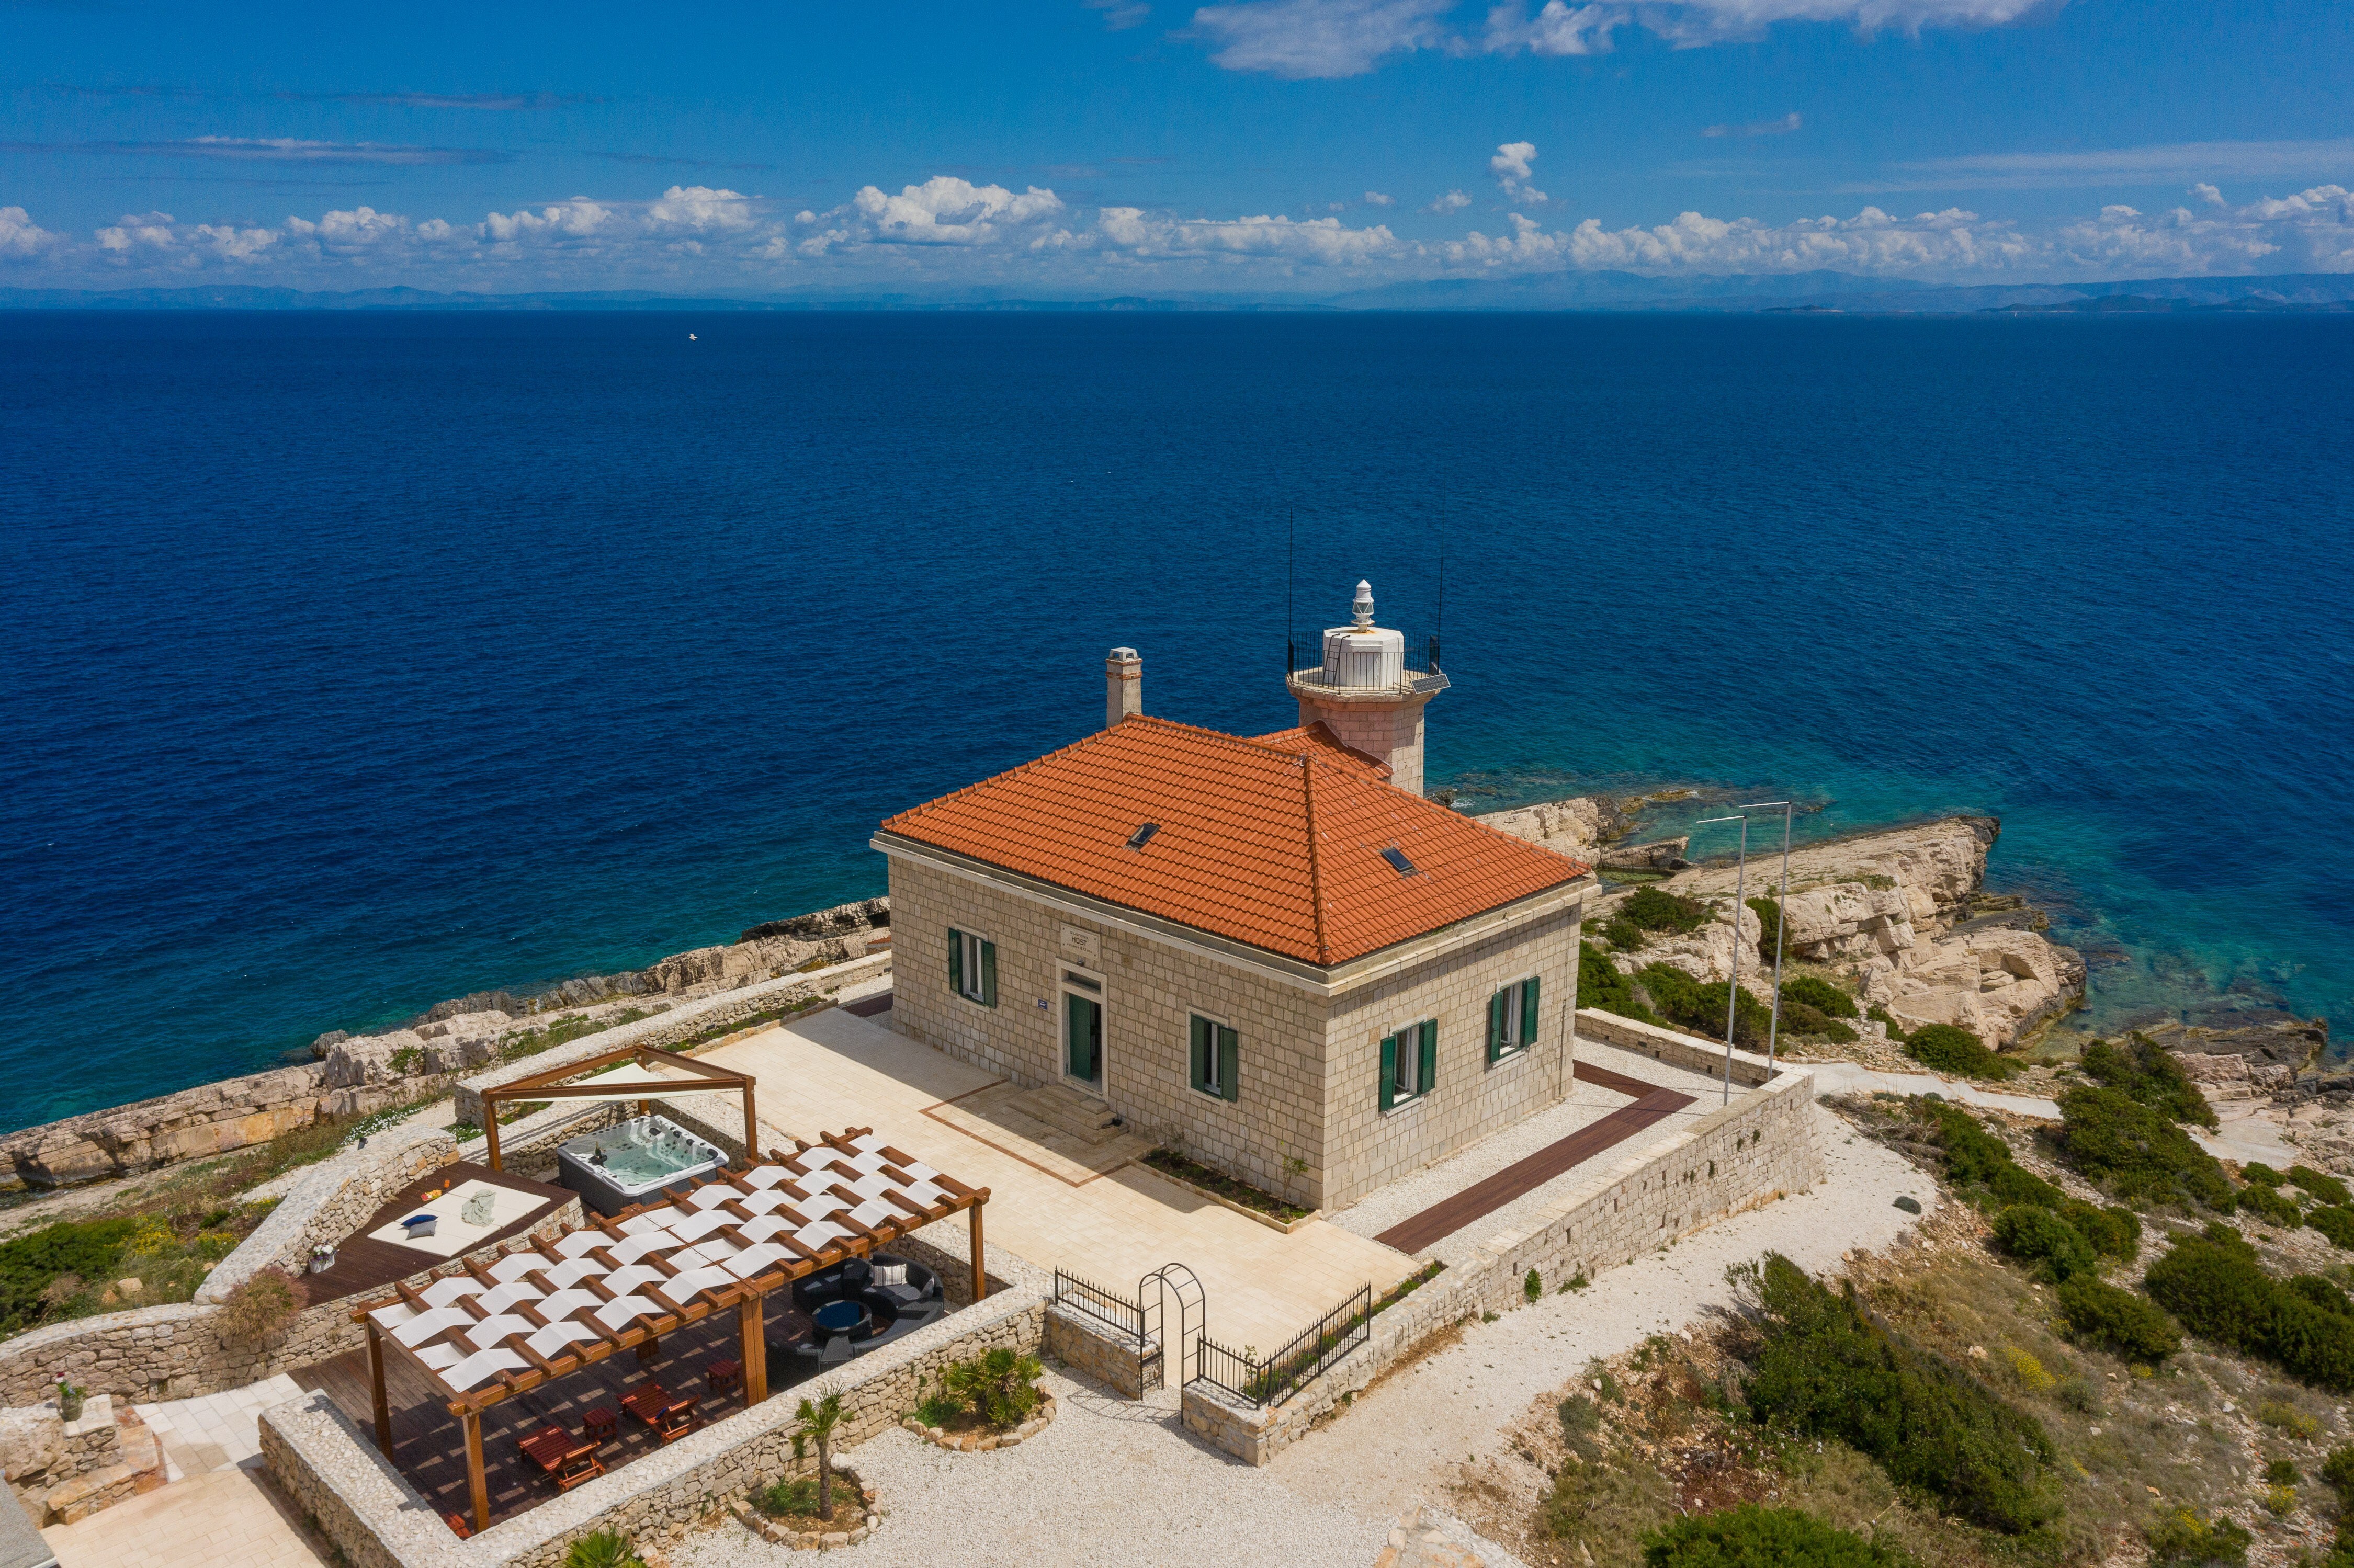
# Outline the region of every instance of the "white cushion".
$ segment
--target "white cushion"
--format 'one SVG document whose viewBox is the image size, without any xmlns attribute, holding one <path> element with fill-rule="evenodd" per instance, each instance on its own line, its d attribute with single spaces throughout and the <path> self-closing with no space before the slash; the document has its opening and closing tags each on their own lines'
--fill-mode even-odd
<svg viewBox="0 0 2354 1568">
<path fill-rule="evenodd" d="M 907 1266 L 904 1264 L 875 1265 L 873 1269 L 873 1282 L 879 1286 L 905 1286 L 907 1282 Z"/>
</svg>

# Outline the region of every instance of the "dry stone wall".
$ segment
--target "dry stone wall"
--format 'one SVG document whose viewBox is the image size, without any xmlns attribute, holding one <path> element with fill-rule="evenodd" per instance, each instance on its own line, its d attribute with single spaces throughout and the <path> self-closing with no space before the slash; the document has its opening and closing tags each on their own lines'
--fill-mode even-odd
<svg viewBox="0 0 2354 1568">
<path fill-rule="evenodd" d="M 1824 1167 L 1810 1075 L 1785 1069 L 1657 1147 L 1630 1157 L 1580 1185 L 1522 1230 L 1501 1233 L 1480 1244 L 1476 1262 L 1447 1271 L 1374 1318 L 1369 1340 L 1278 1405 L 1257 1409 L 1197 1382 L 1182 1390 L 1182 1417 L 1190 1430 L 1249 1464 L 1263 1465 L 1432 1333 L 1470 1316 L 1523 1305 L 1525 1275 L 1533 1268 L 1547 1293 L 1580 1276 L 1589 1278 L 1735 1213 L 1807 1188 L 1821 1179 Z"/>
<path fill-rule="evenodd" d="M 454 1120 L 482 1125 L 481 1090 L 621 1049 L 642 1045 L 666 1048 L 695 1034 L 769 1011 L 822 997 L 851 984 L 891 970 L 892 956 L 886 949 L 806 973 L 766 980 L 674 1006 L 654 1017 L 611 1028 L 465 1078 L 455 1088 Z M 502 1127 L 503 1156 L 508 1136 Z"/>
</svg>

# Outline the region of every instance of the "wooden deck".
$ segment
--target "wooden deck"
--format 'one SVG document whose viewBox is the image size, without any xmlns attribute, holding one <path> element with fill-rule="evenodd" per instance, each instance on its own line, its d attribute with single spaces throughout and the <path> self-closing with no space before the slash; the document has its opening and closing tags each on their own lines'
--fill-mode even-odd
<svg viewBox="0 0 2354 1568">
<path fill-rule="evenodd" d="M 576 1196 L 569 1190 L 460 1160 L 437 1169 L 413 1181 L 336 1245 L 336 1264 L 327 1273 L 305 1276 L 304 1283 L 310 1302 L 314 1304 L 386 1289 L 400 1280 L 412 1279 L 430 1270 L 450 1267 L 459 1260 L 373 1238 L 369 1234 L 416 1211 L 425 1192 L 474 1180 L 543 1198 L 542 1207 L 472 1245 L 472 1251 L 519 1236 L 546 1220 L 554 1206 Z"/>
<path fill-rule="evenodd" d="M 1562 1173 L 1609 1150 L 1690 1104 L 1694 1097 L 1579 1061 L 1573 1065 L 1575 1078 L 1605 1089 L 1636 1097 L 1633 1102 L 1381 1233 L 1373 1239 L 1412 1255 L 1523 1195 Z"/>
<path fill-rule="evenodd" d="M 556 1482 L 520 1455 L 518 1442 L 552 1424 L 578 1435 L 586 1411 L 601 1404 L 621 1417 L 616 1435 L 598 1454 L 608 1472 L 661 1446 L 648 1428 L 621 1411 L 623 1396 L 655 1383 L 674 1395 L 697 1397 L 697 1414 L 708 1423 L 745 1408 L 741 1388 L 722 1398 L 712 1395 L 703 1370 L 711 1361 L 739 1360 L 738 1317 L 730 1309 L 664 1335 L 652 1362 L 641 1362 L 633 1351 L 620 1351 L 575 1373 L 488 1407 L 482 1415 L 483 1452 L 493 1524 L 559 1496 Z M 401 1355 L 386 1356 L 386 1377 L 394 1443 L 392 1463 L 441 1515 L 471 1513 L 463 1428 L 414 1364 Z M 366 1350 L 362 1349 L 293 1373 L 303 1388 L 323 1390 L 364 1432 L 373 1432 L 373 1415 Z M 792 1354 L 783 1347 L 811 1332 L 807 1318 L 790 1305 L 790 1291 L 777 1291 L 769 1299 L 766 1325 L 770 1350 L 768 1361 L 771 1399 L 821 1370 L 813 1359 Z"/>
</svg>

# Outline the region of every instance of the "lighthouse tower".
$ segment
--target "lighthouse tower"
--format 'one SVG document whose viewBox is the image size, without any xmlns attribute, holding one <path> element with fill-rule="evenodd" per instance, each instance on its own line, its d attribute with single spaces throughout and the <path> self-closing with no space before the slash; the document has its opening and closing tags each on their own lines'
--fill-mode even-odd
<svg viewBox="0 0 2354 1568">
<path fill-rule="evenodd" d="M 1322 721 L 1343 744 L 1388 764 L 1392 785 L 1420 796 L 1424 788 L 1424 707 L 1450 683 L 1439 668 L 1437 639 L 1416 648 L 1403 631 L 1375 625 L 1373 592 L 1367 580 L 1356 584 L 1352 624 L 1324 630 L 1320 662 L 1316 668 L 1291 672 L 1287 686 L 1298 701 L 1300 726 Z"/>
</svg>

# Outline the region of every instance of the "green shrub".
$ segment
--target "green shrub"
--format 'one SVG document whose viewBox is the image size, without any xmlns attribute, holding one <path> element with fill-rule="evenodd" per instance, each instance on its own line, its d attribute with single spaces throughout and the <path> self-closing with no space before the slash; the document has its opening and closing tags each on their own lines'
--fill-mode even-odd
<svg viewBox="0 0 2354 1568">
<path fill-rule="evenodd" d="M 1752 1275 L 1762 1340 L 1745 1392 L 1754 1418 L 1808 1437 L 1838 1439 L 1873 1459 L 1899 1488 L 1984 1527 L 2012 1534 L 2029 1531 L 2052 1518 L 2059 1506 L 2049 1469 L 2054 1450 L 2041 1424 L 1944 1359 L 1865 1318 L 1851 1293 L 1833 1294 L 1780 1255 L 1768 1255 Z"/>
<path fill-rule="evenodd" d="M 2078 1085 L 2060 1096 L 2062 1127 L 2059 1146 L 2067 1163 L 2121 1198 L 2178 1202 L 2200 1202 L 2211 1207 L 2229 1207 L 2232 1192 L 2220 1165 L 2168 1118 L 2116 1089 Z"/>
<path fill-rule="evenodd" d="M 239 1346 L 264 1346 L 277 1343 L 306 1301 L 306 1290 L 300 1281 L 276 1266 L 264 1266 L 228 1291 L 221 1300 L 217 1329 L 223 1341 Z"/>
<path fill-rule="evenodd" d="M 1729 982 L 1719 981 L 1702 984 L 1680 969 L 1661 962 L 1645 966 L 1636 976 L 1657 1011 L 1671 1022 L 1694 1033 L 1722 1040 L 1727 1015 Z M 1763 1048 L 1772 1019 L 1770 1010 L 1744 989 L 1734 1003 L 1734 1044 Z"/>
<path fill-rule="evenodd" d="M 2179 1564 L 2186 1568 L 2244 1568 L 2251 1535 L 2221 1513 L 2211 1520 L 2203 1520 L 2189 1507 L 2179 1507 L 2164 1514 L 2145 1530 L 2154 1564 Z"/>
<path fill-rule="evenodd" d="M 1852 1044 L 1860 1038 L 1856 1031 L 1847 1023 L 1832 1019 L 1826 1022 L 1816 1033 L 1822 1038 L 1837 1044 Z"/>
<path fill-rule="evenodd" d="M 2084 1050 L 2080 1065 L 2087 1076 L 2178 1121 L 2193 1123 L 2213 1129 L 2218 1124 L 2215 1113 L 2168 1052 L 2137 1033 L 2119 1046 L 2097 1040 Z"/>
<path fill-rule="evenodd" d="M 629 1538 L 611 1530 L 593 1532 L 572 1543 L 565 1558 L 566 1568 L 644 1568 Z"/>
<path fill-rule="evenodd" d="M 2334 1393 L 2354 1393 L 2354 1308 L 2328 1283 L 2309 1275 L 2284 1283 L 2264 1273 L 2253 1248 L 2226 1226 L 2211 1224 L 2203 1236 L 2176 1238 L 2168 1254 L 2151 1266 L 2144 1281 L 2150 1295 L 2193 1332 L 2267 1359 L 2298 1379 Z"/>
<path fill-rule="evenodd" d="M 2139 1219 L 2131 1210 L 2117 1206 L 2102 1207 L 2072 1199 L 2059 1206 L 2058 1213 L 2082 1234 L 2100 1256 L 2128 1262 L 2137 1255 L 2141 1230 Z"/>
<path fill-rule="evenodd" d="M 2076 1340 L 2099 1346 L 2129 1361 L 2154 1364 L 2177 1352 L 2181 1345 L 2181 1332 L 2163 1309 L 2140 1294 L 2107 1284 L 2087 1274 L 2068 1281 L 2056 1292 L 2068 1329 Z"/>
<path fill-rule="evenodd" d="M 2354 1208 L 2340 1206 L 2327 1206 L 2312 1209 L 2305 1216 L 2305 1223 L 2323 1234 L 2338 1248 L 2354 1250 Z"/>
<path fill-rule="evenodd" d="M 1770 964 L 1776 960 L 1780 926 L 1780 909 L 1776 900 L 1761 897 L 1746 899 L 1746 906 L 1758 917 L 1760 924 L 1760 936 L 1756 949 L 1761 961 Z"/>
<path fill-rule="evenodd" d="M 1801 1001 L 1833 1018 L 1855 1020 L 1859 1015 L 1855 1001 L 1843 991 L 1828 980 L 1815 975 L 1798 975 L 1787 980 L 1782 987 L 1785 999 Z"/>
<path fill-rule="evenodd" d="M 1575 1393 L 1561 1401 L 1556 1408 L 1564 1446 L 1582 1459 L 1590 1461 L 1599 1457 L 1600 1448 L 1595 1438 L 1600 1421 L 1599 1408 L 1593 1399 Z"/>
<path fill-rule="evenodd" d="M 1623 1455 L 1619 1464 L 1592 1460 L 1563 1464 L 1543 1503 L 1543 1519 L 1547 1531 L 1559 1540 L 1576 1540 L 1587 1546 L 1597 1568 L 1640 1568 L 1642 1561 L 1636 1545 L 1649 1531 L 1676 1518 L 1676 1488 L 1653 1466 Z"/>
<path fill-rule="evenodd" d="M 60 1221 L 0 1245 L 0 1336 L 12 1335 L 40 1321 L 51 1284 L 66 1275 L 83 1280 L 111 1278 L 113 1265 L 139 1225 L 133 1218 L 119 1218 L 80 1222 Z"/>
<path fill-rule="evenodd" d="M 1892 1042 L 1901 1045 L 1906 1042 L 1908 1034 L 1883 1007 L 1874 1004 L 1866 1010 L 1866 1017 L 1881 1023 Z"/>
<path fill-rule="evenodd" d="M 1612 947 L 1620 950 L 1631 951 L 1641 947 L 1646 939 L 1643 930 L 1622 914 L 1612 916 L 1603 927 L 1603 935 Z"/>
<path fill-rule="evenodd" d="M 942 1372 L 943 1382 L 949 1392 L 964 1399 L 976 1415 L 1001 1430 L 1019 1425 L 1043 1400 L 1034 1383 L 1043 1371 L 1037 1358 L 1000 1347 L 988 1350 L 976 1359 L 949 1365 Z"/>
<path fill-rule="evenodd" d="M 1730 1510 L 1682 1517 L 1646 1538 L 1644 1548 L 1645 1568 L 1897 1568 L 1913 1561 L 1906 1553 L 1832 1526 L 1795 1510 L 1743 1503 Z"/>
<path fill-rule="evenodd" d="M 2003 1209 L 1995 1219 L 1994 1231 L 1998 1244 L 2010 1255 L 2040 1266 L 2039 1271 L 2051 1279 L 2062 1281 L 2095 1271 L 2094 1249 L 2079 1231 L 2051 1208 L 2022 1204 Z"/>
<path fill-rule="evenodd" d="M 1620 912 L 1636 925 L 1648 931 L 1691 932 L 1711 918 L 1712 912 L 1705 903 L 1667 892 L 1656 886 L 1643 886 L 1629 895 Z"/>
<path fill-rule="evenodd" d="M 2354 1563 L 2354 1445 L 2336 1448 L 2326 1457 L 2319 1472 L 2320 1478 L 2337 1493 L 2339 1510 L 2336 1536 L 2327 1559 L 2328 1568 L 2343 1568 L 2344 1564 Z"/>
<path fill-rule="evenodd" d="M 1659 1020 L 1639 1000 L 1631 977 L 1621 973 L 1605 952 L 1589 943 L 1581 943 L 1577 987 L 1577 1006 L 1582 1009 L 1592 1009 L 1656 1025 Z"/>
<path fill-rule="evenodd" d="M 2287 1180 L 2319 1203 L 2343 1207 L 2354 1200 L 2346 1183 L 2338 1179 L 2300 1163 L 2293 1165 L 2286 1173 Z"/>
<path fill-rule="evenodd" d="M 2000 1080 L 2014 1076 L 2020 1069 L 2019 1065 L 1990 1051 L 1976 1034 L 1953 1025 L 1929 1024 L 1912 1033 L 1904 1044 L 1908 1055 L 1935 1069 L 1973 1078 Z"/>
<path fill-rule="evenodd" d="M 2241 1212 L 2252 1213 L 2277 1228 L 2291 1230 L 2301 1227 L 2306 1220 L 2297 1203 L 2274 1188 L 2259 1185 L 2249 1185 L 2236 1193 L 2235 1207 Z"/>
<path fill-rule="evenodd" d="M 774 1518 L 795 1516 L 815 1516 L 818 1507 L 817 1482 L 814 1477 L 803 1476 L 781 1478 L 756 1494 L 753 1500 L 761 1512 Z"/>
<path fill-rule="evenodd" d="M 2246 1182 L 2275 1189 L 2287 1180 L 2282 1173 L 2261 1162 L 2249 1162 L 2243 1167 L 2242 1175 Z"/>
<path fill-rule="evenodd" d="M 1969 1114 L 1953 1106 L 1920 1103 L 1945 1153 L 1947 1179 L 1951 1184 L 1974 1197 L 1989 1196 L 2000 1205 L 2034 1204 L 2059 1211 L 2070 1202 L 2060 1189 L 2017 1164 L 2005 1142 L 1986 1131 Z"/>
</svg>

